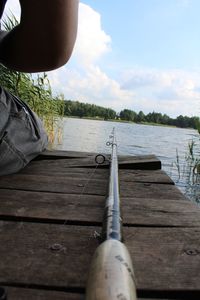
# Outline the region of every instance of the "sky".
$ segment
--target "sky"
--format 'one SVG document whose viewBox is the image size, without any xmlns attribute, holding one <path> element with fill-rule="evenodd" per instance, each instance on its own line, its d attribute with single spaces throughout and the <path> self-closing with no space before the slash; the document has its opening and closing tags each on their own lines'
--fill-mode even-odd
<svg viewBox="0 0 200 300">
<path fill-rule="evenodd" d="M 48 73 L 52 88 L 55 94 L 63 93 L 66 99 L 77 100 L 81 102 L 90 103 L 111 108 L 118 112 L 123 109 L 130 109 L 137 112 L 142 111 L 146 114 L 153 111 L 164 113 L 174 118 L 179 115 L 200 116 L 200 0 L 90 0 L 82 0 L 79 6 L 79 15 L 78 34 L 74 51 L 70 60 L 65 66 Z M 12 11 L 16 16 L 20 15 L 19 4 L 17 0 L 8 0 L 4 17 Z"/>
</svg>

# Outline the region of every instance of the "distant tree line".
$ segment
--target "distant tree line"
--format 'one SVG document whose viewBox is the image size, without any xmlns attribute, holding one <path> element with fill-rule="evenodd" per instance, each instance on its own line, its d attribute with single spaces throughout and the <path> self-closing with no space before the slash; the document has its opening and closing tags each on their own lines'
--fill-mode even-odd
<svg viewBox="0 0 200 300">
<path fill-rule="evenodd" d="M 126 109 L 123 110 L 118 113 L 112 109 L 99 106 L 93 104 L 83 103 L 78 101 L 66 100 L 64 102 L 64 116 L 76 116 L 81 118 L 85 117 L 86 118 L 98 118 L 106 120 L 116 120 L 116 119 L 133 122 L 138 123 L 151 123 L 167 125 L 179 127 L 184 128 L 192 128 L 200 130 L 200 118 L 195 116 L 193 117 L 183 116 L 181 115 L 174 119 L 165 114 L 154 112 L 149 113 L 145 115 L 142 110 L 138 113 L 132 110 Z"/>
<path fill-rule="evenodd" d="M 67 116 L 77 116 L 81 118 L 83 117 L 94 118 L 98 118 L 106 120 L 111 119 L 116 119 L 116 112 L 112 109 L 99 106 L 93 104 L 83 103 L 76 101 L 66 100 L 64 103 L 64 115 Z"/>
<path fill-rule="evenodd" d="M 128 121 L 136 122 L 137 123 L 151 123 L 167 125 L 179 127 L 184 128 L 193 128 L 199 130 L 200 128 L 200 118 L 196 116 L 192 117 L 184 116 L 180 115 L 176 118 L 172 118 L 165 114 L 163 114 L 156 112 L 152 112 L 145 115 L 141 110 L 138 114 L 134 111 L 127 109 L 125 109 L 121 111 L 119 115 L 120 119 Z"/>
</svg>

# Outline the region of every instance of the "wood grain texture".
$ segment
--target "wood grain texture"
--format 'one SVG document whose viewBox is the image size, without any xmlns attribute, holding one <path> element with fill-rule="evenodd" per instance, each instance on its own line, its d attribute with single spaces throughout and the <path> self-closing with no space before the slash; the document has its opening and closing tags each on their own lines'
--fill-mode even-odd
<svg viewBox="0 0 200 300">
<path fill-rule="evenodd" d="M 42 152 L 35 160 L 40 159 L 38 160 L 47 159 L 52 160 L 69 158 L 79 158 L 94 157 L 99 154 L 101 154 L 107 157 L 109 157 L 110 153 L 99 153 L 87 152 L 71 151 L 53 150 L 46 150 Z M 126 155 L 118 155 L 120 161 L 121 160 L 132 159 L 138 162 L 146 162 L 151 160 L 158 161 L 160 160 L 154 155 L 139 155 L 135 156 L 131 155 L 130 156 Z"/>
<path fill-rule="evenodd" d="M 109 175 L 109 170 L 107 167 L 106 169 L 100 168 L 73 168 L 67 167 L 59 161 L 59 162 L 55 164 L 54 161 L 52 163 L 48 161 L 42 161 L 42 163 L 39 161 L 32 161 L 32 162 L 19 172 L 18 174 L 43 175 L 47 175 L 53 177 L 62 176 L 60 177 L 79 178 L 87 178 L 89 179 L 91 177 L 95 179 L 108 179 Z"/>
<path fill-rule="evenodd" d="M 90 222 L 91 224 L 98 221 L 100 225 L 103 217 L 103 210 L 105 203 L 105 196 L 85 195 L 67 194 L 39 192 L 36 192 L 13 190 L 2 189 L 0 195 L 1 193 L 0 210 L 0 216 L 1 218 L 6 216 L 12 218 L 12 217 L 33 218 L 44 220 L 51 222 L 60 220 L 60 222 L 66 222 L 71 221 L 79 223 L 80 222 Z"/>
<path fill-rule="evenodd" d="M 164 171 L 160 170 L 128 170 L 120 169 L 119 172 L 119 180 L 122 182 L 137 182 L 156 183 L 170 184 L 174 185 L 174 183 L 173 181 Z"/>
<path fill-rule="evenodd" d="M 200 208 L 196 205 L 186 200 L 176 200 L 171 198 L 159 200 L 159 199 L 145 197 L 145 198 L 121 198 L 122 208 L 122 212 L 123 222 L 125 226 L 135 225 L 140 226 L 154 226 L 161 227 L 165 226 L 184 227 L 196 227 L 200 226 Z"/>
<path fill-rule="evenodd" d="M 145 155 L 143 156 L 119 156 L 118 163 L 119 161 L 119 169 L 133 169 L 150 170 L 154 170 L 161 169 L 161 161 L 154 155 Z"/>
<path fill-rule="evenodd" d="M 14 189 L 30 191 L 36 191 L 58 193 L 86 194 L 101 195 L 106 195 L 107 191 L 108 181 L 103 179 L 90 179 L 89 184 L 88 183 L 88 179 L 75 178 L 71 178 L 61 177 L 62 176 L 52 178 L 51 176 L 41 175 L 14 174 L 12 175 L 4 176 L 0 177 L 0 188 Z"/>
<path fill-rule="evenodd" d="M 10 283 L 30 285 L 38 285 L 51 287 L 66 288 L 85 287 L 87 269 L 93 252 L 98 245 L 95 230 L 100 228 L 89 227 L 87 228 L 80 226 L 59 225 L 43 224 L 37 224 L 18 222 L 0 222 L 0 279 L 1 285 Z"/>
<path fill-rule="evenodd" d="M 103 215 L 103 211 L 105 203 L 105 196 L 67 194 L 25 191 L 15 190 L 1 189 L 0 214 L 0 219 L 14 219 L 17 217 L 26 220 L 27 218 L 36 219 L 39 221 L 66 223 L 78 223 L 82 222 L 86 224 L 102 224 Z M 200 226 L 200 208 L 189 201 L 184 200 L 182 201 L 174 199 L 159 199 L 144 197 L 146 198 L 136 198 L 121 198 L 123 222 L 125 226 L 169 226 L 196 227 Z"/>
<path fill-rule="evenodd" d="M 80 293 L 73 293 L 58 291 L 53 291 L 24 288 L 19 288 L 5 287 L 6 293 L 7 291 L 8 300 L 85 300 L 85 295 Z M 149 298 L 138 298 L 138 300 L 170 300 L 168 299 L 161 299 L 155 298 L 157 299 Z M 179 300 L 183 300 L 181 299 L 179 298 Z M 169 299 L 172 300 L 174 299 Z"/>
<path fill-rule="evenodd" d="M 40 285 L 63 288 L 84 288 L 87 276 L 90 261 L 98 242 L 96 234 L 100 229 L 100 227 L 67 226 L 61 225 L 6 222 L 0 222 L 0 280 L 1 284 L 11 283 Z M 137 287 L 141 290 L 164 291 L 177 291 L 182 290 L 195 291 L 199 291 L 200 249 L 200 228 L 124 228 L 124 237 L 132 258 L 137 280 Z"/>
<path fill-rule="evenodd" d="M 38 155 L 36 159 L 38 159 L 43 160 L 47 158 L 50 159 L 54 159 L 71 158 L 80 158 L 89 156 L 93 156 L 97 154 L 95 153 L 89 152 L 71 151 L 53 150 L 45 150 L 39 155 Z"/>
<path fill-rule="evenodd" d="M 119 168 L 130 169 L 145 169 L 150 170 L 161 169 L 161 163 L 159 159 L 154 155 L 146 155 L 142 156 L 119 156 Z M 45 160 L 37 160 L 37 162 L 42 164 L 46 159 L 47 163 L 53 162 L 55 164 L 63 163 L 66 167 L 96 167 L 97 163 L 96 165 L 95 159 L 96 155 L 93 154 L 85 156 L 75 157 L 67 157 L 68 153 L 67 151 L 66 153 L 66 157 L 62 156 L 56 156 L 63 159 L 53 159 L 48 156 L 47 156 Z M 109 163 L 109 155 L 105 155 L 106 160 L 105 161 L 102 165 L 99 165 L 99 167 L 108 167 Z"/>
<path fill-rule="evenodd" d="M 71 293 L 59 291 L 52 291 L 35 289 L 23 288 L 17 288 L 5 287 L 5 288 L 7 295 L 8 300 L 84 300 L 84 294 L 76 293 Z"/>
<path fill-rule="evenodd" d="M 200 271 L 200 228 L 195 228 L 191 229 L 185 228 L 178 229 L 172 228 L 139 228 L 135 229 L 126 229 L 125 234 L 126 243 L 132 255 L 133 264 L 135 267 L 135 273 L 137 280 L 137 285 L 145 290 L 155 289 L 166 290 L 174 290 L 178 291 L 185 290 L 192 291 L 196 290 L 200 293 L 199 279 Z"/>
<path fill-rule="evenodd" d="M 24 170 L 17 174 L 0 177 L 0 233 L 0 285 L 5 285 L 9 296 L 8 300 L 57 299 L 82 300 L 89 266 L 93 254 L 99 243 L 104 204 L 107 193 L 109 172 L 107 160 L 103 167 L 95 168 L 95 153 L 61 152 L 43 153 L 39 160 L 32 161 Z M 196 299 L 200 299 L 199 275 L 200 263 L 200 209 L 194 204 L 188 201 L 174 185 L 172 181 L 160 168 L 160 162 L 154 155 L 135 157 L 120 157 L 120 167 L 119 172 L 122 209 L 124 226 L 123 230 L 125 242 L 132 256 L 140 296 L 145 300 L 174 298 L 181 300 L 185 292 L 184 299 L 193 299 L 194 292 Z"/>
<path fill-rule="evenodd" d="M 79 177 L 70 178 L 65 176 L 57 176 L 52 179 L 52 176 L 45 175 L 17 174 L 12 174 L 14 175 L 2 176 L 0 178 L 0 188 L 14 189 L 30 191 L 37 191 L 59 193 L 89 194 L 98 195 L 106 195 L 108 186 L 108 181 L 104 176 L 104 179 L 87 178 Z M 144 197 L 165 199 L 169 198 L 178 199 L 184 199 L 184 197 L 178 189 L 174 185 L 158 184 L 143 182 L 142 183 L 136 182 L 120 181 L 120 191 L 121 197 Z"/>
<path fill-rule="evenodd" d="M 99 179 L 106 178 L 108 181 L 109 174 L 109 170 L 97 167 L 96 169 L 92 168 L 72 168 L 68 167 L 61 161 L 33 161 L 17 174 L 31 174 L 46 175 L 54 177 L 56 176 L 75 178 L 86 178 L 84 177 L 90 178 L 91 176 L 95 179 Z M 131 182 L 143 182 L 158 183 L 175 184 L 172 180 L 164 171 L 160 170 L 139 170 L 119 169 L 119 175 L 120 181 Z"/>
<path fill-rule="evenodd" d="M 164 199 L 185 199 L 184 195 L 178 189 L 178 188 L 173 185 L 161 184 L 148 183 L 144 182 L 145 183 L 135 182 L 128 182 L 120 181 L 120 193 L 121 197 L 128 197 L 145 198 L 149 198 L 160 199 L 161 201 Z"/>
</svg>

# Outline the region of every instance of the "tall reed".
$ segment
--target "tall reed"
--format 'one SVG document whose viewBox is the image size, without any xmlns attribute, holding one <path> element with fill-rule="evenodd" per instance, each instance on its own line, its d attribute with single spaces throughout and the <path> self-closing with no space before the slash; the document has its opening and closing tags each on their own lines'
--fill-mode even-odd
<svg viewBox="0 0 200 300">
<path fill-rule="evenodd" d="M 179 157 L 178 150 L 176 152 L 176 160 L 175 164 L 177 169 L 178 175 L 178 180 L 177 185 L 179 185 L 179 181 L 181 184 L 181 181 L 186 183 L 185 192 L 186 196 L 191 199 L 197 202 L 198 203 L 200 203 L 200 155 L 199 146 L 196 142 L 192 141 L 188 144 L 187 151 L 187 152 L 184 160 Z"/>
</svg>

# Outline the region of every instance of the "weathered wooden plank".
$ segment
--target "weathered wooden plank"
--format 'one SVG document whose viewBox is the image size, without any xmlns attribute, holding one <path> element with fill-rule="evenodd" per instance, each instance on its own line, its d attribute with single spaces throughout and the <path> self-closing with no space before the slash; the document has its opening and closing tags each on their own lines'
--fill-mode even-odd
<svg viewBox="0 0 200 300">
<path fill-rule="evenodd" d="M 125 237 L 127 245 L 131 252 L 137 280 L 137 286 L 145 290 L 157 289 L 159 285 L 159 290 L 174 290 L 179 291 L 183 290 L 190 291 L 194 290 L 198 291 L 200 296 L 199 276 L 200 274 L 200 229 L 194 228 L 194 229 L 154 228 L 140 228 L 134 229 L 127 229 Z M 188 299 L 192 299 L 189 296 Z"/>
<path fill-rule="evenodd" d="M 118 160 L 119 162 L 119 168 L 128 169 L 145 169 L 149 170 L 160 169 L 161 167 L 161 163 L 159 159 L 156 156 L 152 155 L 148 155 L 144 156 L 119 156 Z M 97 164 L 95 160 L 96 155 L 91 155 L 91 156 L 76 158 L 71 158 L 69 159 L 65 158 L 57 160 L 47 160 L 46 164 L 51 164 L 51 163 L 55 164 L 53 165 L 62 163 L 67 167 L 96 167 Z M 105 167 L 107 168 L 109 164 L 109 160 L 107 159 L 111 156 L 106 156 L 106 160 L 103 164 L 99 165 L 99 168 Z M 41 167 L 45 161 L 41 160 L 43 161 L 36 161 L 41 164 Z"/>
<path fill-rule="evenodd" d="M 99 227 L 72 226 L 8 222 L 0 222 L 0 283 L 6 285 L 10 283 L 42 285 L 46 286 L 64 288 L 84 288 L 85 286 L 89 264 L 93 253 L 98 244 L 95 232 L 95 230 L 99 231 Z M 146 291 L 179 291 L 183 290 L 190 291 L 199 291 L 200 249 L 200 228 L 141 228 L 124 228 L 124 236 L 133 260 L 137 282 L 138 289 Z"/>
<path fill-rule="evenodd" d="M 173 185 L 163 184 L 146 183 L 132 182 L 126 182 L 120 181 L 120 191 L 121 197 L 127 197 L 144 198 L 148 198 L 161 199 L 159 200 L 166 199 L 185 199 L 184 195 L 178 189 L 178 188 Z"/>
<path fill-rule="evenodd" d="M 95 161 L 95 155 L 92 156 L 83 157 L 77 158 L 70 158 L 57 159 L 53 160 L 53 159 L 40 160 L 32 161 L 36 164 L 41 166 L 41 169 L 43 165 L 47 165 L 60 166 L 61 164 L 66 167 L 89 167 L 93 168 L 97 166 L 97 164 Z M 98 167 L 102 167 L 102 166 L 107 168 L 109 166 L 109 162 L 107 159 L 103 164 Z"/>
<path fill-rule="evenodd" d="M 76 293 L 71 293 L 59 291 L 52 291 L 42 290 L 23 288 L 5 287 L 5 289 L 7 293 L 8 300 L 58 300 L 82 300 L 86 299 L 84 294 Z M 155 298 L 157 299 L 149 298 L 138 298 L 138 300 L 170 300 L 168 299 L 161 299 Z M 181 300 L 180 297 L 179 300 Z M 172 300 L 174 299 L 169 299 Z"/>
<path fill-rule="evenodd" d="M 196 205 L 186 200 L 182 200 L 164 199 L 138 198 L 122 198 L 122 209 L 123 221 L 124 225 L 136 225 L 155 226 L 159 227 L 166 226 L 195 227 L 200 226 L 200 208 Z"/>
<path fill-rule="evenodd" d="M 2 189 L 0 192 L 1 197 L 0 206 L 0 219 L 6 216 L 11 218 L 14 217 L 31 218 L 55 221 L 66 222 L 87 222 L 94 223 L 99 222 L 99 225 L 102 221 L 103 213 L 103 208 L 105 204 L 105 196 L 88 195 L 58 194 L 59 193 L 34 192 Z"/>
<path fill-rule="evenodd" d="M 80 178 L 107 179 L 109 176 L 109 170 L 107 169 L 98 168 L 98 166 L 96 169 L 92 168 L 73 168 L 67 167 L 60 161 L 56 164 L 43 161 L 42 164 L 40 162 L 36 161 L 32 161 L 32 162 L 19 172 L 18 174 L 42 175 L 46 175 L 54 177 L 61 176 L 61 177 Z"/>
<path fill-rule="evenodd" d="M 66 167 L 62 161 L 33 161 L 22 170 L 21 170 L 19 174 L 36 174 L 52 176 L 52 177 L 59 176 L 67 176 L 73 178 L 75 177 L 78 178 L 87 176 L 88 178 L 91 176 L 98 179 L 104 178 L 108 179 L 109 175 L 109 169 L 95 168 L 97 169 L 91 168 L 74 168 Z M 175 184 L 172 180 L 164 171 L 160 170 L 137 170 L 119 169 L 119 175 L 120 181 L 124 181 L 129 182 L 133 181 L 144 182 L 151 182 L 158 183 Z"/>
<path fill-rule="evenodd" d="M 41 175 L 13 174 L 9 175 L 0 177 L 0 188 L 15 189 L 35 191 L 44 191 L 56 193 L 88 194 L 99 195 L 105 195 L 107 192 L 108 181 L 101 179 L 90 179 L 88 183 L 88 179 L 78 179 L 74 178 L 70 179 L 65 177 L 60 177 L 62 176 L 52 178 L 52 176 Z"/>
<path fill-rule="evenodd" d="M 57 176 L 52 179 L 52 176 L 41 175 L 19 174 L 12 174 L 14 175 L 2 176 L 0 178 L 0 188 L 15 189 L 38 191 L 62 193 L 88 194 L 101 195 L 106 195 L 107 191 L 108 184 L 108 180 L 90 178 L 86 179 L 80 178 L 80 179 Z M 184 199 L 183 195 L 176 187 L 172 185 L 160 184 L 149 183 L 127 182 L 120 181 L 120 188 L 122 197 L 135 197 L 139 198 L 141 197 L 156 198 L 165 199 L 169 198 L 176 199 Z"/>
<path fill-rule="evenodd" d="M 78 158 L 72 158 L 54 159 L 56 160 L 52 159 L 40 160 L 32 161 L 31 164 L 33 163 L 36 164 L 42 168 L 44 166 L 52 165 L 53 166 L 59 166 L 63 165 L 65 168 L 68 167 L 92 167 L 90 168 L 96 167 L 97 163 L 95 161 L 95 155 L 91 155 L 93 156 L 86 156 Z M 106 161 L 103 163 L 104 167 L 108 167 L 109 163 L 110 162 Z"/>
<path fill-rule="evenodd" d="M 174 184 L 173 180 L 162 170 L 136 170 L 120 169 L 119 172 L 119 180 L 122 182 L 140 182 L 153 183 Z"/>
<path fill-rule="evenodd" d="M 85 284 L 87 268 L 91 259 L 91 255 L 98 244 L 95 234 L 95 228 L 75 226 L 24 223 L 20 222 L 0 222 L 0 281 L 1 285 L 7 285 L 16 283 L 19 285 L 37 285 L 51 287 L 66 288 L 73 288 L 80 287 L 84 288 Z"/>
<path fill-rule="evenodd" d="M 36 160 L 53 159 L 71 158 L 80 158 L 84 157 L 91 156 L 95 155 L 95 153 L 89 152 L 69 151 L 57 150 L 46 150 L 43 152 L 35 158 Z"/>
<path fill-rule="evenodd" d="M 0 204 L 0 219 L 12 219 L 20 218 L 24 219 L 28 218 L 40 221 L 60 223 L 74 223 L 72 224 L 83 222 L 93 224 L 101 224 L 103 217 L 103 210 L 105 203 L 105 196 L 67 194 L 39 192 L 1 189 L 0 194 L 1 199 Z M 125 226 L 141 225 L 150 226 L 180 226 L 185 227 L 200 226 L 200 209 L 194 204 L 189 201 L 183 200 L 184 201 L 169 199 L 139 198 L 121 198 L 123 221 Z"/>
<path fill-rule="evenodd" d="M 71 293 L 59 291 L 54 291 L 42 290 L 23 288 L 5 287 L 6 292 L 8 300 L 84 300 L 84 294 L 76 293 Z"/>
<path fill-rule="evenodd" d="M 85 152 L 72 151 L 52 150 L 46 150 L 37 157 L 36 160 L 45 159 L 49 159 L 53 160 L 67 158 L 79 158 L 94 157 L 91 159 L 95 159 L 93 158 L 99 153 Z M 158 170 L 161 166 L 160 161 L 155 155 L 149 155 L 131 156 L 127 156 L 129 155 L 123 156 L 119 155 L 119 162 L 123 162 L 125 165 L 128 159 L 129 162 L 129 160 L 133 161 L 137 164 L 142 164 L 140 163 L 146 164 L 153 167 L 153 164 L 158 167 Z M 107 159 L 109 155 L 109 154 L 102 153 Z"/>
<path fill-rule="evenodd" d="M 135 169 L 148 170 L 152 170 L 161 169 L 161 161 L 154 155 L 145 155 L 143 156 L 119 156 L 118 160 L 119 162 L 119 169 Z"/>
</svg>

